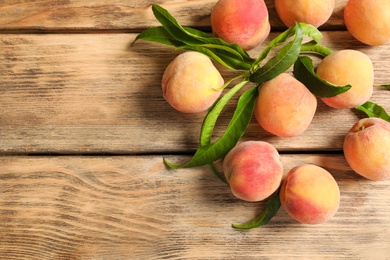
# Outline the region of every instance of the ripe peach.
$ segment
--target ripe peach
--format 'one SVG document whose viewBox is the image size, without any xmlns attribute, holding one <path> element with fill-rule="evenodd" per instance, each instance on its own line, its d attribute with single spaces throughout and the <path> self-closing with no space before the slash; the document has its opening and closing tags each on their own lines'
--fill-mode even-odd
<svg viewBox="0 0 390 260">
<path fill-rule="evenodd" d="M 390 42 L 390 0 L 349 0 L 346 5 L 344 11 L 344 21 L 349 32 L 358 40 L 368 45 L 376 46 L 386 44 Z"/>
<path fill-rule="evenodd" d="M 294 26 L 296 22 L 303 22 L 318 27 L 322 25 L 329 19 L 333 12 L 335 4 L 335 0 L 275 0 L 275 7 L 278 14 L 283 23 L 288 27 Z"/>
<path fill-rule="evenodd" d="M 368 179 L 373 180 L 383 180 L 390 179 L 390 123 L 380 118 L 364 118 L 355 123 L 346 135 L 343 146 L 344 155 L 349 165 L 355 172 Z"/>
<path fill-rule="evenodd" d="M 327 221 L 333 217 L 339 208 L 340 196 L 339 186 L 331 174 L 326 170 L 318 166 L 310 164 L 304 164 L 291 169 L 288 173 L 281 187 L 280 195 L 281 205 L 292 218 L 302 223 L 309 224 L 319 224 Z"/>
<path fill-rule="evenodd" d="M 336 85 L 346 85 L 348 84 L 352 86 L 348 91 L 333 97 L 321 99 L 329 106 L 335 108 L 353 108 L 363 104 L 369 100 L 373 92 L 374 76 L 374 68 L 371 59 L 365 54 L 356 50 L 342 50 L 340 51 L 336 51 L 323 59 L 320 63 L 317 69 L 317 74 L 323 79 Z"/>
<path fill-rule="evenodd" d="M 264 200 L 277 190 L 280 185 L 283 174 L 283 167 L 280 156 L 276 149 L 269 143 L 261 141 L 246 141 L 235 146 L 226 156 L 223 161 L 223 170 L 226 178 L 230 185 L 233 195 L 243 200 L 252 202 Z"/>
<path fill-rule="evenodd" d="M 162 84 L 163 96 L 172 107 L 181 112 L 186 113 L 193 113 L 202 112 L 208 109 L 221 94 L 222 90 L 217 90 L 225 83 L 221 75 L 210 59 L 206 55 L 196 52 L 184 52 L 175 58 L 167 67 L 162 78 Z"/>
<path fill-rule="evenodd" d="M 281 137 L 290 137 L 302 134 L 310 124 L 314 116 L 317 106 L 317 99 L 303 84 L 291 75 L 286 73 L 283 73 L 275 78 L 265 83 L 260 87 L 259 94 L 255 104 L 254 115 L 260 125 L 264 130 Z"/>
<path fill-rule="evenodd" d="M 211 13 L 211 22 L 212 30 L 214 35 L 229 43 L 237 44 L 245 50 L 249 50 L 254 48 L 264 41 L 268 36 L 270 32 L 270 26 L 267 6 L 266 5 L 263 0 L 219 0 L 215 5 Z"/>
</svg>

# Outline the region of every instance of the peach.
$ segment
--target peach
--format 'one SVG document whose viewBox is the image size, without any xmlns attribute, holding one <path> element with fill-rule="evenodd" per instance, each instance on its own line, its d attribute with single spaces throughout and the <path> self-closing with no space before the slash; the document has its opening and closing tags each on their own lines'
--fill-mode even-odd
<svg viewBox="0 0 390 260">
<path fill-rule="evenodd" d="M 211 13 L 211 22 L 212 30 L 214 35 L 229 43 L 237 44 L 246 51 L 254 48 L 263 42 L 268 36 L 270 32 L 270 26 L 267 6 L 263 0 L 219 0 L 215 5 Z"/>
<path fill-rule="evenodd" d="M 385 180 L 390 179 L 390 123 L 380 118 L 364 118 L 354 124 L 347 134 L 344 140 L 343 149 L 346 160 L 350 166 L 355 172 L 368 179 L 373 180 Z"/>
<path fill-rule="evenodd" d="M 361 105 L 368 101 L 373 93 L 374 77 L 374 68 L 371 59 L 365 54 L 356 50 L 342 50 L 340 51 L 336 51 L 324 58 L 318 66 L 317 71 L 318 76 L 331 83 L 337 85 L 351 85 L 351 89 L 343 93 L 333 97 L 326 98 L 322 98 L 322 101 L 332 108 L 353 108 Z"/>
<path fill-rule="evenodd" d="M 329 19 L 333 12 L 335 4 L 335 0 L 275 0 L 275 7 L 278 14 L 283 23 L 288 27 L 294 26 L 296 22 L 303 22 L 318 27 L 324 24 Z"/>
<path fill-rule="evenodd" d="M 162 78 L 162 84 L 163 96 L 170 105 L 177 110 L 184 113 L 195 113 L 202 112 L 208 109 L 216 100 L 220 96 L 222 92 L 219 88 L 223 87 L 224 81 L 220 73 L 209 58 L 205 55 L 197 52 L 185 52 L 177 56 L 167 67 Z"/>
<path fill-rule="evenodd" d="M 225 157 L 223 161 L 223 170 L 226 178 L 230 185 L 232 193 L 238 198 L 243 200 L 252 202 L 264 200 L 277 190 L 281 182 L 283 174 L 283 165 L 279 154 L 275 147 L 268 143 L 263 141 L 246 141 L 235 146 Z"/>
<path fill-rule="evenodd" d="M 346 5 L 344 11 L 344 20 L 348 31 L 358 40 L 368 45 L 376 46 L 386 44 L 390 42 L 390 0 L 349 0 Z"/>
<path fill-rule="evenodd" d="M 317 99 L 303 84 L 288 73 L 283 73 L 275 78 L 265 83 L 260 87 L 259 94 L 255 104 L 254 114 L 257 121 L 263 129 L 275 135 L 282 137 L 292 137 L 302 134 L 310 124 L 314 116 L 317 106 Z"/>
<path fill-rule="evenodd" d="M 306 224 L 318 224 L 323 223 L 331 219 L 338 210 L 340 201 L 340 192 L 337 182 L 329 172 L 323 168 L 312 164 L 303 164 L 292 169 L 288 172 L 286 178 L 283 182 L 280 193 L 281 205 L 291 217 L 300 222 Z"/>
</svg>

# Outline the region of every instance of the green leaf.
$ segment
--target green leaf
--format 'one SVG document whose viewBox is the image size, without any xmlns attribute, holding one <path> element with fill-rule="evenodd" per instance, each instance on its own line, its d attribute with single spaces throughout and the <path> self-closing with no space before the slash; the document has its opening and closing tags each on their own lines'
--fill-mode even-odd
<svg viewBox="0 0 390 260">
<path fill-rule="evenodd" d="M 216 168 L 213 163 L 210 163 L 209 166 L 215 176 L 217 177 L 226 184 L 229 185 L 229 184 L 225 177 L 223 172 L 219 172 Z"/>
<path fill-rule="evenodd" d="M 276 55 L 272 58 L 262 67 L 253 72 L 250 77 L 250 81 L 260 84 L 274 78 L 280 74 L 284 72 L 291 67 L 298 58 L 303 37 L 302 32 L 301 26 L 297 23 L 295 27 L 295 37 L 293 41 L 288 43 L 284 47 L 280 49 Z"/>
<path fill-rule="evenodd" d="M 333 52 L 332 50 L 322 45 L 320 45 L 314 41 L 311 41 L 306 43 L 301 46 L 301 53 L 310 53 L 320 55 L 324 57 L 328 56 L 329 55 Z"/>
<path fill-rule="evenodd" d="M 169 32 L 169 34 L 177 40 L 189 45 L 194 44 L 202 44 L 203 42 L 193 37 L 187 33 L 184 29 L 172 15 L 165 9 L 158 5 L 153 4 L 152 6 L 152 10 L 156 19 L 160 22 L 163 27 Z"/>
<path fill-rule="evenodd" d="M 235 112 L 227 128 L 222 136 L 216 141 L 207 145 L 200 146 L 190 161 L 184 164 L 180 165 L 171 164 L 171 163 L 164 159 L 165 163 L 170 167 L 174 169 L 195 167 L 209 164 L 223 157 L 234 147 L 245 132 L 246 128 L 250 122 L 252 117 L 254 106 L 258 93 L 258 86 L 249 89 L 243 93 L 239 99 Z"/>
<path fill-rule="evenodd" d="M 296 27 L 294 26 L 295 27 L 291 27 L 285 31 L 281 33 L 268 44 L 265 48 L 260 54 L 254 64 L 255 68 L 256 69 L 259 64 L 267 57 L 270 52 L 278 46 L 284 43 L 290 38 L 295 35 Z"/>
<path fill-rule="evenodd" d="M 367 101 L 367 102 L 360 106 L 356 107 L 356 109 L 364 112 L 365 113 L 370 117 L 377 117 L 385 120 L 389 122 L 390 122 L 390 117 L 389 115 L 384 108 L 378 105 L 373 102 L 369 101 Z"/>
<path fill-rule="evenodd" d="M 261 62 L 265 59 L 272 50 L 286 42 L 288 39 L 295 35 L 296 35 L 296 31 L 298 26 L 301 27 L 302 31 L 302 35 L 307 36 L 313 39 L 314 42 L 319 42 L 322 38 L 323 37 L 320 31 L 315 27 L 311 25 L 303 23 L 297 23 L 295 26 L 291 27 L 285 31 L 281 33 L 268 44 L 265 48 L 260 54 L 254 64 L 254 69 L 258 69 L 257 68 Z"/>
<path fill-rule="evenodd" d="M 272 218 L 277 212 L 281 206 L 280 197 L 279 198 L 280 190 L 280 186 L 277 191 L 267 200 L 265 210 L 257 217 L 247 222 L 239 224 L 232 224 L 233 227 L 240 229 L 251 229 L 260 227 L 266 225 Z"/>
<path fill-rule="evenodd" d="M 201 44 L 197 45 L 185 45 L 178 48 L 184 50 L 196 51 L 204 54 L 216 62 L 224 66 L 233 70 L 248 70 L 251 68 L 251 64 L 246 63 L 242 58 L 232 55 L 232 50 L 226 50 L 223 46 L 211 45 L 206 45 Z"/>
<path fill-rule="evenodd" d="M 295 63 L 293 72 L 294 76 L 308 88 L 315 96 L 322 97 L 330 97 L 335 96 L 344 92 L 348 91 L 351 87 L 350 85 L 342 86 L 338 86 L 330 83 L 320 78 L 314 71 L 314 67 L 311 58 L 304 56 L 300 56 Z"/>
<path fill-rule="evenodd" d="M 226 42 L 219 38 L 214 37 L 211 35 L 207 33 L 194 29 L 190 27 L 184 27 L 185 31 L 191 35 L 199 40 L 200 40 L 206 44 L 216 45 L 226 47 L 240 54 L 240 55 L 245 62 L 252 63 L 254 62 L 254 59 L 250 57 L 248 53 L 242 49 L 239 45 L 235 44 L 231 44 Z"/>
<path fill-rule="evenodd" d="M 390 84 L 382 84 L 381 86 L 390 90 Z"/>
<path fill-rule="evenodd" d="M 171 46 L 176 47 L 182 46 L 184 44 L 182 42 L 177 40 L 169 34 L 167 30 L 165 28 L 161 27 L 153 27 L 155 28 L 150 28 L 140 33 L 135 39 L 131 45 L 132 46 L 134 45 L 136 41 L 140 40 L 144 40 L 163 44 Z"/>
<path fill-rule="evenodd" d="M 229 100 L 247 83 L 248 83 L 248 80 L 243 80 L 243 81 L 237 84 L 219 99 L 215 103 L 206 115 L 202 124 L 200 136 L 200 146 L 208 145 L 211 141 L 212 134 L 214 127 L 221 112 Z"/>
<path fill-rule="evenodd" d="M 152 5 L 152 9 L 155 17 L 161 24 L 164 27 L 165 31 L 159 30 L 147 30 L 146 37 L 141 32 L 141 36 L 136 38 L 136 40 L 140 39 L 157 41 L 161 43 L 168 43 L 173 46 L 183 49 L 197 51 L 203 53 L 222 65 L 235 70 L 246 70 L 250 69 L 254 60 L 243 50 L 238 45 L 227 43 L 204 32 L 188 27 L 182 27 L 176 19 L 165 9 L 158 5 Z M 157 33 L 158 37 L 154 37 L 150 34 L 154 32 Z"/>
<path fill-rule="evenodd" d="M 310 24 L 302 23 L 302 22 L 298 24 L 301 26 L 303 35 L 308 37 L 312 39 L 313 41 L 317 42 L 317 43 L 321 41 L 323 37 L 322 33 L 314 26 Z"/>
</svg>

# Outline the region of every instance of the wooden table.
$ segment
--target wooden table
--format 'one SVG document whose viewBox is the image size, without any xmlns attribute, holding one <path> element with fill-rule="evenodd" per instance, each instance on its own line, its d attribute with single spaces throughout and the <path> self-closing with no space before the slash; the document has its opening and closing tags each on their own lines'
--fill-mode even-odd
<svg viewBox="0 0 390 260">
<path fill-rule="evenodd" d="M 225 184 L 216 178 L 207 167 L 176 170 L 170 170 L 163 164 L 163 156 L 177 162 L 188 160 L 198 146 L 198 135 L 204 114 L 192 115 L 182 114 L 172 109 L 162 97 L 160 81 L 165 67 L 178 53 L 169 47 L 140 41 L 133 47 L 129 47 L 137 34 L 146 28 L 158 25 L 151 11 L 151 3 L 158 3 L 167 9 L 184 25 L 210 30 L 210 12 L 216 0 L 184 1 L 115 0 L 109 1 L 43 0 L 37 1 L 3 0 L 0 7 L 0 259 L 275 259 L 296 258 L 319 259 L 390 259 L 390 181 L 375 182 L 364 179 L 353 172 L 345 162 L 342 152 L 342 142 L 347 131 L 363 114 L 355 110 L 338 110 L 327 107 L 321 101 L 312 124 L 302 136 L 285 139 L 266 134 L 253 119 L 242 140 L 263 140 L 272 143 L 282 155 L 285 171 L 303 163 L 314 163 L 330 171 L 339 184 L 341 192 L 341 208 L 332 220 L 324 224 L 311 226 L 300 224 L 290 218 L 282 208 L 265 227 L 246 231 L 231 228 L 231 223 L 244 222 L 258 215 L 264 208 L 264 203 L 248 203 L 236 199 Z M 346 30 L 343 21 L 343 8 L 348 0 L 337 0 L 335 11 L 328 23 L 321 28 L 324 36 L 322 43 L 333 49 L 357 49 L 370 56 L 375 66 L 375 84 L 390 82 L 390 45 L 369 47 L 356 41 Z M 267 42 L 285 29 L 276 14 L 273 1 L 267 0 L 273 32 Z M 390 111 L 390 91 L 376 86 L 372 100 Z M 215 134 L 221 134 L 233 108 L 233 103 L 223 115 Z M 255 58 L 265 44 L 249 52 Z M 232 72 L 221 68 L 222 75 L 228 79 Z"/>
</svg>

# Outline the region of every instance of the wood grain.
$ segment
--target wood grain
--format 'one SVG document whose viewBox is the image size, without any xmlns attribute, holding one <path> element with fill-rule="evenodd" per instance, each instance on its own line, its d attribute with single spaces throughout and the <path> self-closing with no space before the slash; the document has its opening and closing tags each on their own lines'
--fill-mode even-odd
<svg viewBox="0 0 390 260">
<path fill-rule="evenodd" d="M 225 184 L 219 180 L 205 167 L 180 170 L 167 170 L 160 156 L 114 157 L 0 157 L 0 255 L 7 259 L 207 259 L 230 259 L 289 258 L 300 257 L 318 259 L 352 258 L 357 259 L 384 259 L 390 249 L 389 237 L 390 225 L 389 213 L 390 182 L 371 182 L 357 176 L 346 164 L 342 156 L 308 155 L 284 155 L 283 160 L 286 173 L 290 168 L 303 163 L 314 163 L 328 169 L 338 182 L 341 192 L 341 204 L 338 213 L 327 223 L 312 226 L 300 224 L 291 219 L 282 208 L 266 227 L 247 231 L 234 230 L 230 223 L 247 221 L 257 215 L 264 207 L 264 203 L 247 203 L 234 198 Z M 188 157 L 168 157 L 172 160 L 186 160 Z"/>
<path fill-rule="evenodd" d="M 197 148 L 199 130 L 204 114 L 193 115 L 181 114 L 172 109 L 162 96 L 160 83 L 163 72 L 168 63 L 178 54 L 168 47 L 142 41 L 136 43 L 134 47 L 129 47 L 136 34 L 61 34 L 29 35 L 0 35 L 0 129 L 0 152 L 7 153 L 149 153 L 193 152 Z M 340 150 L 344 135 L 356 120 L 364 115 L 351 110 L 337 110 L 328 108 L 320 100 L 318 110 L 311 125 L 305 133 L 298 137 L 287 139 L 276 138 L 262 130 L 254 120 L 249 127 L 245 139 L 260 139 L 270 141 L 281 150 Z M 390 45 L 370 48 L 358 43 L 344 31 L 336 32 L 324 32 L 323 44 L 335 50 L 346 48 L 358 49 L 370 56 L 374 63 L 377 83 L 390 82 Z M 390 92 L 383 88 L 376 88 L 372 100 L 390 110 Z M 226 109 L 216 130 L 216 136 L 220 136 L 233 112 L 236 98 Z M 226 69 L 219 67 L 226 81 L 235 75 Z M 249 53 L 255 58 L 260 52 L 264 44 Z M 278 34 L 272 33 L 270 40 Z"/>
<path fill-rule="evenodd" d="M 170 11 L 183 25 L 210 28 L 210 13 L 216 1 L 212 0 L 181 1 L 177 0 L 165 1 L 135 0 L 130 1 L 120 0 L 107 1 L 103 0 L 86 1 L 68 0 L 55 1 L 47 0 L 34 1 L 22 0 L 3 0 L 0 5 L 0 31 L 41 31 L 82 30 L 119 30 L 138 31 L 144 28 L 158 25 L 151 11 L 151 4 L 159 4 Z M 337 29 L 344 28 L 343 17 L 342 13 L 347 0 L 337 0 L 333 15 L 323 27 L 329 29 Z M 280 30 L 285 27 L 280 20 L 276 12 L 274 5 L 274 0 L 265 0 L 269 11 L 270 22 L 272 26 L 273 30 Z"/>
</svg>

